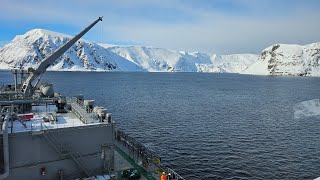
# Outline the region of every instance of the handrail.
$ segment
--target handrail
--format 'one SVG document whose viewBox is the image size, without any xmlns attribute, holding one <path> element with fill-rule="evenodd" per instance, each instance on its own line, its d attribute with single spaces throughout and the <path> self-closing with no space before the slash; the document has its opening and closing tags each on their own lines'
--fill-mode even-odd
<svg viewBox="0 0 320 180">
<path fill-rule="evenodd" d="M 167 167 L 161 167 L 165 169 L 164 170 L 168 175 L 170 172 L 172 180 L 185 180 L 185 179 L 173 170 L 171 168 Z"/>
<path fill-rule="evenodd" d="M 89 123 L 98 121 L 98 120 L 95 115 L 95 114 L 91 112 L 87 112 L 84 107 L 78 104 L 74 98 L 67 98 L 68 105 L 69 104 L 70 104 L 73 111 L 75 111 L 74 113 L 79 116 L 79 118 L 82 122 L 86 124 Z"/>
<path fill-rule="evenodd" d="M 157 173 L 160 169 L 161 172 L 165 172 L 166 174 L 171 173 L 171 176 L 174 177 L 172 180 L 185 180 L 183 177 L 170 168 L 161 166 L 161 157 L 159 156 L 153 151 L 146 147 L 135 139 L 124 132 L 120 130 L 117 130 L 115 134 L 116 134 L 116 139 L 118 142 L 123 144 L 125 148 L 128 148 L 129 154 L 130 156 L 130 151 L 133 151 L 133 153 L 138 154 L 139 158 L 141 158 L 142 162 L 147 164 L 147 166 L 152 165 L 157 168 Z M 157 178 L 159 174 L 154 174 L 154 177 Z"/>
</svg>

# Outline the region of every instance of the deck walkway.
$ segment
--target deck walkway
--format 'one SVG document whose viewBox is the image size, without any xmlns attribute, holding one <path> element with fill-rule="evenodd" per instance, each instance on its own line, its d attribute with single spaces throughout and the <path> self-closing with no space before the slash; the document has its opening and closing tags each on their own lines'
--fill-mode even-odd
<svg viewBox="0 0 320 180">
<path fill-rule="evenodd" d="M 153 177 L 152 174 L 151 174 L 144 169 L 144 168 L 140 166 L 130 157 L 122 150 L 116 145 L 114 147 L 116 152 L 120 154 L 127 162 L 129 162 L 132 167 L 136 169 L 140 172 L 142 176 L 148 180 L 155 180 L 157 179 Z M 119 175 L 117 179 L 121 180 L 121 176 L 120 178 Z"/>
</svg>

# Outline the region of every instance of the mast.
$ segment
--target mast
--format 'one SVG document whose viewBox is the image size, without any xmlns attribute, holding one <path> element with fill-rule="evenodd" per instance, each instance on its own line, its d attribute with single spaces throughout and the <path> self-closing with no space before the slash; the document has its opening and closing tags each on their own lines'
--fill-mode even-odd
<svg viewBox="0 0 320 180">
<path fill-rule="evenodd" d="M 49 66 L 64 53 L 74 44 L 85 34 L 95 25 L 96 25 L 100 20 L 101 22 L 103 17 L 100 17 L 92 23 L 82 31 L 74 37 L 71 39 L 65 44 L 58 49 L 51 55 L 41 62 L 39 66 L 35 69 L 31 68 L 28 69 L 29 73 L 29 75 L 24 82 L 22 88 L 22 92 L 23 90 L 24 94 L 28 94 L 28 93 L 32 94 L 33 92 L 32 82 L 44 73 Z"/>
</svg>

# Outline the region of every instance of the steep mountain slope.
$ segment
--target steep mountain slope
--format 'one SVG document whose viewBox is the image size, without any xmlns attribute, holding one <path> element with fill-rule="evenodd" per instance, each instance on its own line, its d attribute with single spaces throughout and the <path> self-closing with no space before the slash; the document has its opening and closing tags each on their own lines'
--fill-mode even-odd
<svg viewBox="0 0 320 180">
<path fill-rule="evenodd" d="M 23 35 L 18 35 L 8 44 L 1 49 L 0 50 L 0 67 L 3 69 L 13 68 L 21 64 L 25 66 L 25 67 L 36 66 L 46 57 L 53 53 L 56 49 L 69 40 L 71 36 L 41 29 L 34 29 Z M 122 71 L 144 71 L 139 66 L 96 44 L 81 40 L 80 40 L 58 59 L 54 63 L 50 68 L 52 70 L 99 70 Z"/>
<path fill-rule="evenodd" d="M 139 65 L 145 69 L 149 71 L 182 72 L 219 72 L 238 73 L 242 71 L 257 60 L 258 56 L 253 54 L 246 54 L 224 55 L 220 55 L 220 56 L 213 54 L 195 52 L 193 53 L 183 52 L 185 51 L 178 52 L 161 48 L 144 47 L 132 46 L 120 46 L 102 45 L 113 52 Z"/>
<path fill-rule="evenodd" d="M 170 51 L 163 49 L 158 48 L 140 47 L 129 46 L 129 47 L 120 46 L 116 46 L 112 47 L 108 46 L 107 49 L 129 60 L 130 61 L 140 65 L 142 67 L 143 67 L 149 71 L 175 71 L 174 67 L 173 65 L 177 63 L 181 57 L 181 56 L 178 52 Z"/>
<path fill-rule="evenodd" d="M 282 75 L 305 76 L 320 76 L 320 69 L 319 65 L 320 61 L 320 43 L 314 43 L 303 46 L 299 45 L 277 44 L 269 47 L 264 50 L 260 55 L 257 62 L 251 65 L 248 69 L 243 72 L 249 74 L 272 75 Z"/>
</svg>

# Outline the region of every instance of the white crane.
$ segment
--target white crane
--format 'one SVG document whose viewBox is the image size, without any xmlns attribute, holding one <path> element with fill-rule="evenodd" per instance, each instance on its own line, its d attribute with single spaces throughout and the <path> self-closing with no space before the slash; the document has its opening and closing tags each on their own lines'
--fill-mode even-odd
<svg viewBox="0 0 320 180">
<path fill-rule="evenodd" d="M 103 17 L 100 17 L 92 23 L 77 35 L 71 39 L 65 44 L 58 49 L 51 55 L 41 62 L 39 66 L 35 69 L 31 68 L 28 69 L 29 75 L 25 80 L 23 83 L 22 90 L 24 94 L 32 95 L 34 93 L 34 89 L 39 81 L 40 79 L 36 82 L 34 86 L 32 85 L 33 81 L 34 81 L 43 74 L 50 65 L 64 53 L 74 44 L 97 23 L 102 20 Z"/>
</svg>

